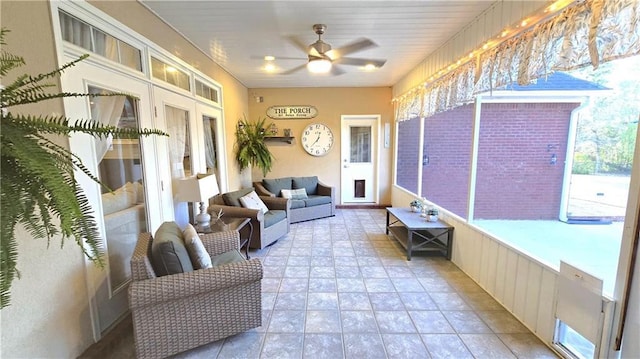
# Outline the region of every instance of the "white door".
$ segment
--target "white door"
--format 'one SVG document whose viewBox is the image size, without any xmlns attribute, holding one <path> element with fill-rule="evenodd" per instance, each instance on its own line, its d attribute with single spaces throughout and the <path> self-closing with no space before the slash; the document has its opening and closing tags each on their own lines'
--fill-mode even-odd
<svg viewBox="0 0 640 359">
<path fill-rule="evenodd" d="M 380 115 L 365 115 L 349 116 L 345 115 L 341 117 L 342 124 L 341 133 L 341 204 L 356 203 L 377 203 L 378 197 L 378 139 Z"/>
<path fill-rule="evenodd" d="M 196 141 L 200 141 L 200 148 L 203 148 L 204 155 L 202 157 L 205 163 L 200 163 L 198 172 L 215 173 L 217 178 L 219 189 L 222 194 L 228 190 L 227 175 L 227 166 L 226 149 L 224 131 L 224 122 L 222 116 L 222 110 L 199 102 L 196 106 L 196 118 L 202 121 L 196 120 L 198 134 L 202 134 L 202 136 L 196 136 Z"/>
<path fill-rule="evenodd" d="M 154 158 L 157 136 L 152 136 L 137 140 L 126 140 L 112 139 L 98 140 L 86 134 L 72 134 L 69 139 L 70 150 L 78 155 L 87 168 L 115 192 L 111 193 L 102 188 L 81 172 L 76 172 L 76 178 L 92 206 L 101 236 L 106 267 L 102 270 L 87 260 L 86 277 L 94 337 L 97 340 L 128 311 L 127 289 L 131 279 L 130 260 L 139 233 L 147 231 L 160 225 L 162 218 L 160 209 L 163 205 L 158 198 L 157 166 Z M 150 87 L 145 82 L 83 62 L 69 69 L 62 79 L 63 91 L 82 93 L 121 92 L 130 93 L 131 97 L 117 97 L 73 98 L 65 99 L 65 110 L 68 117 L 74 119 L 90 119 L 122 127 L 135 127 L 154 128 L 151 112 Z"/>
<path fill-rule="evenodd" d="M 176 196 L 175 185 L 175 180 L 193 175 L 199 172 L 205 172 L 201 164 L 205 162 L 201 155 L 203 151 L 199 148 L 204 144 L 195 137 L 195 132 L 200 125 L 196 121 L 196 101 L 190 98 L 158 87 L 154 87 L 155 113 L 158 126 L 168 133 L 169 137 L 163 138 L 164 143 L 159 146 L 163 149 L 158 154 L 158 162 L 160 162 L 164 201 L 174 204 L 164 208 L 165 221 L 174 221 L 183 228 L 189 221 L 189 203 L 180 201 Z"/>
</svg>

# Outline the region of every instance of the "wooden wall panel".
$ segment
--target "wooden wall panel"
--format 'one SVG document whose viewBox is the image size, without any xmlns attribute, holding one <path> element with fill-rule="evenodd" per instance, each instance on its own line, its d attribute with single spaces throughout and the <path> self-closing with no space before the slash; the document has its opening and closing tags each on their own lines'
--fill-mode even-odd
<svg viewBox="0 0 640 359">
<path fill-rule="evenodd" d="M 526 293 L 526 300 L 524 310 L 524 315 L 523 320 L 532 331 L 535 331 L 537 326 L 539 298 L 541 287 L 542 267 L 535 262 L 529 261 L 529 266 Z"/>
<path fill-rule="evenodd" d="M 507 255 L 507 264 L 505 276 L 505 290 L 504 294 L 505 298 L 503 303 L 507 309 L 513 313 L 516 282 L 517 270 L 518 254 L 510 250 Z M 522 280 L 522 278 L 518 278 L 518 280 Z"/>
<path fill-rule="evenodd" d="M 501 245 L 498 247 L 497 264 L 497 272 L 495 278 L 495 287 L 494 298 L 504 305 L 505 297 L 505 281 L 507 270 L 507 262 L 508 252 L 507 247 Z"/>
<path fill-rule="evenodd" d="M 524 317 L 526 302 L 527 287 L 528 285 L 529 265 L 530 261 L 525 256 L 519 255 L 518 257 L 517 266 L 516 283 L 514 297 L 514 302 L 513 311 L 514 315 L 522 320 Z"/>
<path fill-rule="evenodd" d="M 537 323 L 535 333 L 544 341 L 548 344 L 552 342 L 555 323 L 554 318 L 554 301 L 558 277 L 558 273 L 552 271 L 545 268 L 542 272 L 540 290 L 540 294 L 538 300 L 538 316 L 536 322 Z"/>
</svg>

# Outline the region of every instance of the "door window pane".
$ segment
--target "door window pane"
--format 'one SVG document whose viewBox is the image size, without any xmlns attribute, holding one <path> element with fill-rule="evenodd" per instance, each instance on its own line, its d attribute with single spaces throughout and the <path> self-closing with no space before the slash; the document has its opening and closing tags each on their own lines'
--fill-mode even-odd
<svg viewBox="0 0 640 359">
<path fill-rule="evenodd" d="M 129 262 L 139 234 L 147 231 L 147 217 L 145 203 L 145 191 L 140 141 L 136 139 L 116 139 L 109 138 L 102 140 L 96 140 L 96 151 L 100 180 L 113 191 L 103 188 L 101 198 L 106 239 L 105 249 L 108 259 L 108 268 L 111 294 L 125 287 L 131 277 Z M 138 128 L 139 121 L 138 114 L 138 101 L 132 97 L 113 97 L 95 97 L 90 100 L 91 116 L 96 121 L 121 128 Z M 89 93 L 106 93 L 107 91 L 94 87 L 89 87 Z"/>
<path fill-rule="evenodd" d="M 187 111 L 167 105 L 165 105 L 165 111 L 167 130 L 169 137 L 169 150 L 172 178 L 182 178 L 191 174 L 191 167 L 190 154 L 191 148 L 189 130 L 189 122 L 188 124 L 189 114 Z"/>
<path fill-rule="evenodd" d="M 350 139 L 351 143 L 350 160 L 351 163 L 371 163 L 371 127 L 350 127 Z"/>
</svg>

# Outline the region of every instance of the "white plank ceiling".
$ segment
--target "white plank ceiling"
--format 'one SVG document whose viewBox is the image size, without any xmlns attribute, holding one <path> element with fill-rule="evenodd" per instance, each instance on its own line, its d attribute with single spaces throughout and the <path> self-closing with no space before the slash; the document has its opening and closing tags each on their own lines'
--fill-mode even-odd
<svg viewBox="0 0 640 359">
<path fill-rule="evenodd" d="M 140 1 L 249 88 L 310 87 L 361 87 L 392 86 L 429 54 L 434 51 L 489 7 L 494 1 L 266 1 L 161 1 L 144 0 Z M 288 76 L 281 73 L 306 63 L 306 54 L 292 43 L 291 38 L 295 38 L 302 44 L 310 44 L 318 39 L 311 27 L 316 23 L 326 24 L 327 28 L 322 40 L 330 44 L 335 49 L 362 38 L 368 38 L 379 46 L 347 55 L 356 58 L 386 59 L 386 65 L 369 73 L 358 66 L 338 65 L 345 73 L 337 76 L 327 75 L 312 75 L 304 68 Z M 275 56 L 276 73 L 266 73 L 264 55 Z"/>
</svg>

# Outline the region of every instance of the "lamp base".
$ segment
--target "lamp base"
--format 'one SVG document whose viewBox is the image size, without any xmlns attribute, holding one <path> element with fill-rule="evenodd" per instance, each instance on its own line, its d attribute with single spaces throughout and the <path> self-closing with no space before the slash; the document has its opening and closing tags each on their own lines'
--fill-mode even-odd
<svg viewBox="0 0 640 359">
<path fill-rule="evenodd" d="M 200 213 L 195 217 L 196 225 L 196 229 L 199 231 L 205 231 L 210 230 L 210 223 L 211 217 L 206 211 L 204 202 L 200 202 Z"/>
</svg>

